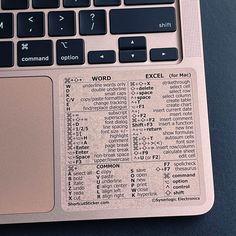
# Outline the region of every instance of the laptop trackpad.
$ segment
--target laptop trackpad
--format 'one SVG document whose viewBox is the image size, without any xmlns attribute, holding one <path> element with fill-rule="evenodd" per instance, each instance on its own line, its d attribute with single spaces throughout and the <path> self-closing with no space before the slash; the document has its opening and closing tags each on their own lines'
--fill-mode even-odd
<svg viewBox="0 0 236 236">
<path fill-rule="evenodd" d="M 53 120 L 52 97 L 52 82 L 48 77 L 30 78 L 0 78 L 0 192 L 0 214 L 28 213 L 39 212 L 48 212 L 53 208 L 54 202 L 53 163 Z"/>
</svg>

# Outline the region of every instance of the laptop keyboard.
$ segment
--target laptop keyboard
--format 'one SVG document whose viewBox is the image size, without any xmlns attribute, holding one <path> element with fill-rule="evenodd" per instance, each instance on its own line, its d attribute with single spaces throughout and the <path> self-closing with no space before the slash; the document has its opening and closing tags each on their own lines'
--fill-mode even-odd
<svg viewBox="0 0 236 236">
<path fill-rule="evenodd" d="M 175 0 L 29 0 L 0 0 L 1 5 L 0 12 L 0 67 L 11 67 L 16 66 L 20 67 L 49 66 L 55 65 L 59 66 L 80 65 L 88 64 L 92 65 L 96 64 L 133 63 L 144 63 L 148 60 L 152 63 L 175 61 L 179 59 L 179 51 L 176 46 L 163 48 L 159 47 L 155 48 L 149 48 L 149 34 L 172 34 L 176 32 L 177 28 L 177 19 L 175 6 L 173 4 Z M 101 49 L 100 47 L 91 50 L 87 48 L 87 40 L 94 36 L 95 44 L 99 45 L 99 37 L 109 45 L 109 41 L 114 36 L 116 41 L 115 47 Z"/>
</svg>

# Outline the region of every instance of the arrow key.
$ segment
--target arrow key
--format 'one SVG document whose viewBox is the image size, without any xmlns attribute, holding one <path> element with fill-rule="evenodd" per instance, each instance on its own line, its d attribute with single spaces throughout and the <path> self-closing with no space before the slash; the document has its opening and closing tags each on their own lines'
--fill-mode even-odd
<svg viewBox="0 0 236 236">
<path fill-rule="evenodd" d="M 119 59 L 121 63 L 125 63 L 140 62 L 145 62 L 147 59 L 147 55 L 146 50 L 120 50 L 119 55 Z"/>
<path fill-rule="evenodd" d="M 145 37 L 141 37 L 143 36 L 139 37 L 123 37 L 119 38 L 119 49 L 121 50 L 142 49 L 146 49 L 146 41 Z"/>
<path fill-rule="evenodd" d="M 116 56 L 115 51 L 111 50 L 104 50 L 102 51 L 90 51 L 88 54 L 88 60 L 89 64 L 111 64 L 115 63 L 116 59 Z"/>
<path fill-rule="evenodd" d="M 26 37 L 42 37 L 45 35 L 44 22 L 44 13 L 42 12 L 25 12 L 23 13 L 18 13 L 17 18 L 17 36 L 21 38 Z"/>
<path fill-rule="evenodd" d="M 178 60 L 178 52 L 177 48 L 154 48 L 156 49 L 151 49 L 150 53 L 150 57 L 151 61 L 155 62 L 168 61 L 174 61 Z"/>
</svg>

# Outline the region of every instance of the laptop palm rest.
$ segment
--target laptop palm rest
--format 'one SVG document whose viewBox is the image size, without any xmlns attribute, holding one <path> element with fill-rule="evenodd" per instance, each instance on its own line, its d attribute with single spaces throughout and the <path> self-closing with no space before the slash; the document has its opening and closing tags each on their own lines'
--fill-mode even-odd
<svg viewBox="0 0 236 236">
<path fill-rule="evenodd" d="M 53 208 L 54 202 L 53 163 L 53 123 L 52 88 L 52 80 L 46 77 L 32 78 L 0 78 L 0 128 L 1 126 L 0 138 L 0 214 L 30 213 L 39 212 L 48 212 Z"/>
</svg>

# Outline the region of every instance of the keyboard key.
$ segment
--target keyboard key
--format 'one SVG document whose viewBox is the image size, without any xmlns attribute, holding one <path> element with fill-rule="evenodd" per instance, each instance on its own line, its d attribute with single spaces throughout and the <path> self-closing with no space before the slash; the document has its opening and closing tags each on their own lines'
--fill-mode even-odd
<svg viewBox="0 0 236 236">
<path fill-rule="evenodd" d="M 53 64 L 53 57 L 52 59 L 53 51 L 53 45 L 51 40 L 39 40 L 35 41 L 19 41 L 17 45 L 17 56 L 18 66 L 22 67 L 33 66 L 49 66 Z"/>
<path fill-rule="evenodd" d="M 1 51 L 0 58 L 0 68 L 3 67 L 12 67 L 14 64 L 14 58 L 13 47 L 13 43 L 11 42 L 0 42 L 0 53 Z"/>
<path fill-rule="evenodd" d="M 125 0 L 124 3 L 125 1 L 125 5 L 138 5 L 153 4 L 170 4 L 175 2 L 175 0 Z"/>
<path fill-rule="evenodd" d="M 85 61 L 84 56 L 84 41 L 81 39 L 74 39 L 68 40 L 64 39 L 66 40 L 58 40 L 56 45 L 57 49 L 57 64 L 60 65 L 79 65 L 84 64 Z"/>
<path fill-rule="evenodd" d="M 93 10 L 95 11 L 89 10 L 91 11 L 82 10 L 79 14 L 80 32 L 81 35 L 103 35 L 107 33 L 106 22 L 106 14 L 105 10 Z"/>
<path fill-rule="evenodd" d="M 89 64 L 110 64 L 115 63 L 116 59 L 115 51 L 111 50 L 105 50 L 101 51 L 90 51 L 88 54 L 88 60 Z"/>
<path fill-rule="evenodd" d="M 90 0 L 78 0 L 80 1 L 76 0 L 63 0 L 63 3 L 64 7 L 68 8 L 73 7 L 89 7 L 91 3 L 90 4 Z"/>
<path fill-rule="evenodd" d="M 59 0 L 33 0 L 32 2 L 33 8 L 38 9 L 53 8 L 58 8 L 60 4 L 59 5 Z"/>
<path fill-rule="evenodd" d="M 12 38 L 13 36 L 13 14 L 11 13 L 0 13 L 0 38 Z"/>
<path fill-rule="evenodd" d="M 150 52 L 150 57 L 151 61 L 174 61 L 178 60 L 178 52 L 177 48 L 157 48 L 155 49 L 151 49 Z"/>
<path fill-rule="evenodd" d="M 28 0 L 2 0 L 1 2 L 1 6 L 3 10 L 11 10 L 24 9 L 28 9 L 29 5 L 29 4 Z"/>
<path fill-rule="evenodd" d="M 97 6 L 117 6 L 121 5 L 121 0 L 94 0 L 94 5 Z"/>
<path fill-rule="evenodd" d="M 17 16 L 17 33 L 18 37 L 42 37 L 45 35 L 44 24 L 44 13 L 40 12 L 27 12 L 22 13 L 19 13 Z"/>
<path fill-rule="evenodd" d="M 121 50 L 119 53 L 119 59 L 121 63 L 125 63 L 138 62 L 145 62 L 147 59 L 147 55 L 146 50 Z"/>
<path fill-rule="evenodd" d="M 60 12 L 49 12 L 48 17 L 48 21 L 49 29 L 48 29 L 50 37 L 51 36 L 72 36 L 76 34 L 75 21 L 75 13 L 72 11 L 62 11 Z"/>
<path fill-rule="evenodd" d="M 121 50 L 138 49 L 146 49 L 146 41 L 145 37 L 121 37 L 123 38 L 119 38 L 119 49 Z"/>
<path fill-rule="evenodd" d="M 114 9 L 110 11 L 110 26 L 112 34 L 119 34 L 144 33 L 167 32 L 172 32 L 176 31 L 176 18 L 175 9 L 172 7 L 162 7 L 160 8 L 147 8 L 125 9 Z"/>
</svg>

